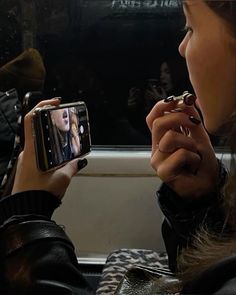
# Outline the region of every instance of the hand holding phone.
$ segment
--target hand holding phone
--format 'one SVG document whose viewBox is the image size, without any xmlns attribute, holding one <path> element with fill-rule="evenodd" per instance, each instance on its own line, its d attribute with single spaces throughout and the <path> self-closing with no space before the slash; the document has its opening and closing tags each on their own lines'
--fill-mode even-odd
<svg viewBox="0 0 236 295">
<path fill-rule="evenodd" d="M 32 124 L 35 111 L 35 107 L 34 109 L 27 114 L 24 119 L 24 123 L 25 141 L 24 149 L 21 153 L 18 159 L 17 166 L 16 174 L 13 187 L 12 194 L 21 192 L 25 191 L 38 190 L 42 190 L 47 191 L 55 195 L 60 199 L 63 197 L 67 188 L 70 183 L 71 179 L 78 171 L 86 165 L 85 160 L 87 159 L 80 160 L 76 159 L 71 161 L 60 167 L 46 171 L 41 171 L 38 167 L 35 151 L 35 138 L 33 134 Z M 57 99 L 53 99 L 49 100 L 46 100 L 39 103 L 36 108 L 42 108 L 50 105 L 55 107 L 59 106 L 60 101 Z"/>
<path fill-rule="evenodd" d="M 88 115 L 88 112 L 85 103 L 81 101 L 75 103 L 65 104 L 57 106 L 46 106 L 34 109 L 33 125 L 35 136 L 35 148 L 38 168 L 43 171 L 45 171 L 62 165 L 75 158 L 84 156 L 90 152 L 91 144 Z"/>
</svg>

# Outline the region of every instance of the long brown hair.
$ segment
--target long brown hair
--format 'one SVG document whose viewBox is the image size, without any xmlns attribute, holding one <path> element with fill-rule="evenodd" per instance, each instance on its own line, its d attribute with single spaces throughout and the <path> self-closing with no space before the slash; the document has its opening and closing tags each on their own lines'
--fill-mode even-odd
<svg viewBox="0 0 236 295">
<path fill-rule="evenodd" d="M 178 272 L 180 277 L 184 283 L 194 278 L 196 274 L 201 272 L 206 269 L 211 265 L 235 252 L 236 248 L 236 234 L 228 234 L 224 233 L 224 229 L 218 234 L 211 232 L 204 224 L 202 226 L 192 240 L 191 246 L 184 249 L 178 258 L 177 265 Z M 227 181 L 222 191 L 222 211 L 225 215 L 225 221 L 224 225 L 228 224 L 234 233 L 235 232 L 236 226 L 236 173 L 234 156 L 236 153 L 236 115 L 231 118 L 231 130 L 230 139 L 227 143 L 231 145 L 232 155 L 232 168 Z M 211 9 L 220 17 L 221 17 L 226 24 L 234 38 L 236 38 L 236 0 L 204 0 L 207 5 Z M 235 50 L 235 59 L 236 57 L 236 48 L 232 48 Z"/>
<path fill-rule="evenodd" d="M 236 1 L 234 0 L 205 0 L 205 3 L 219 16 L 226 22 L 229 28 L 236 38 L 236 20 L 235 22 L 236 16 Z"/>
<path fill-rule="evenodd" d="M 236 149 L 236 110 L 229 119 L 228 123 L 230 127 L 229 130 L 229 134 L 227 134 L 227 139 L 225 142 L 230 148 L 232 157 L 231 158 L 231 170 L 229 179 L 224 188 L 224 195 L 225 207 L 228 207 L 228 211 L 232 211 L 229 215 L 233 216 L 231 218 L 235 219 L 235 225 L 236 223 L 236 163 L 235 159 Z M 234 38 L 236 40 L 236 0 L 204 0 L 207 5 L 219 16 L 224 20 L 226 24 Z M 233 49 L 235 58 L 236 58 L 236 45 Z"/>
</svg>

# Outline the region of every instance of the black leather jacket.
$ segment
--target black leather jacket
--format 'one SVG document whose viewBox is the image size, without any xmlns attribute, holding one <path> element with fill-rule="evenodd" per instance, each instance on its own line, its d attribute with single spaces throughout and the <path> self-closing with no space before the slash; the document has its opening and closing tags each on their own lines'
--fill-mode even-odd
<svg viewBox="0 0 236 295">
<path fill-rule="evenodd" d="M 50 193 L 43 191 L 29 191 L 4 198 L 0 202 L 0 253 L 1 257 L 0 276 L 0 294 L 63 294 L 90 295 L 94 293 L 80 272 L 73 245 L 63 229 L 54 222 L 50 220 L 54 209 L 60 205 L 60 201 Z"/>
<path fill-rule="evenodd" d="M 1 257 L 0 272 L 0 294 L 63 294 L 86 295 L 95 294 L 81 274 L 72 243 L 62 228 L 51 220 L 52 213 L 60 204 L 59 200 L 50 193 L 43 191 L 29 191 L 0 199 L 0 253 Z M 183 201 L 171 190 L 164 184 L 158 192 L 159 204 L 166 217 L 163 223 L 162 231 L 169 257 L 170 268 L 175 271 L 177 252 L 188 243 L 191 243 L 191 237 L 202 222 L 206 222 L 216 233 L 222 226 L 224 216 L 221 210 L 221 200 L 210 196 L 199 203 L 187 203 Z M 201 273 L 183 287 L 182 294 L 236 294 L 236 255 L 232 254 Z"/>
<path fill-rule="evenodd" d="M 0 147 L 1 145 L 0 154 L 0 185 L 4 176 L 7 171 L 7 167 L 12 155 L 14 144 L 16 134 L 21 135 L 21 130 L 20 126 L 19 119 L 21 115 L 21 105 L 19 100 L 18 95 L 15 89 L 12 89 L 6 92 L 0 92 Z M 0 187 L 0 196 L 4 188 Z"/>
<path fill-rule="evenodd" d="M 222 197 L 214 194 L 208 196 L 201 201 L 191 202 L 184 201 L 173 191 L 164 184 L 163 184 L 157 194 L 160 207 L 165 216 L 162 226 L 162 233 L 168 255 L 170 269 L 175 273 L 176 267 L 176 259 L 181 250 L 191 243 L 194 235 L 201 225 L 205 225 L 216 234 L 223 231 L 222 230 L 225 218 L 222 207 Z M 223 294 L 236 294 L 236 248 L 234 253 L 230 254 L 223 259 L 212 265 L 207 269 L 201 273 L 197 274 L 193 279 L 184 285 L 181 294 L 212 294 L 216 295 Z M 223 177 L 221 185 L 225 182 L 225 173 L 221 176 Z M 229 227 L 225 229 L 229 232 L 231 230 Z"/>
</svg>

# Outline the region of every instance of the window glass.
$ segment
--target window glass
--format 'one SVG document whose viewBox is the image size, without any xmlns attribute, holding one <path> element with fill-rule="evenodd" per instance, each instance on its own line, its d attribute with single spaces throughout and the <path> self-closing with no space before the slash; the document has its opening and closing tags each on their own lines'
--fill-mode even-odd
<svg viewBox="0 0 236 295">
<path fill-rule="evenodd" d="M 45 97 L 61 96 L 64 103 L 80 99 L 85 101 L 88 107 L 90 118 L 92 141 L 93 145 L 150 145 L 150 135 L 145 122 L 146 115 L 157 101 L 173 94 L 179 95 L 186 90 L 192 91 L 189 81 L 184 59 L 178 54 L 178 45 L 183 35 L 184 21 L 181 8 L 176 0 L 8 0 L 0 0 L 0 64 L 4 64 L 22 52 L 25 48 L 33 47 L 38 49 L 43 58 L 46 70 L 45 84 L 43 93 Z"/>
</svg>

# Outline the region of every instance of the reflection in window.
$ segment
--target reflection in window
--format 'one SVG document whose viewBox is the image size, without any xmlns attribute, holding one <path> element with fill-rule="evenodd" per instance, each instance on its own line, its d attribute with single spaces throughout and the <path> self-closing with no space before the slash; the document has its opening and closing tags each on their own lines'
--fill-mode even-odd
<svg viewBox="0 0 236 295">
<path fill-rule="evenodd" d="M 150 135 L 145 122 L 146 115 L 157 101 L 173 94 L 179 94 L 186 90 L 192 91 L 188 78 L 185 63 L 178 53 L 178 45 L 182 37 L 183 17 L 177 0 L 41 0 L 0 0 L 0 51 L 0 61 L 2 65 L 21 53 L 26 47 L 33 47 L 38 49 L 43 58 L 46 70 L 46 77 L 44 91 L 44 97 L 61 96 L 64 103 L 80 99 L 86 102 L 90 116 L 92 143 L 96 145 L 150 145 Z"/>
</svg>

